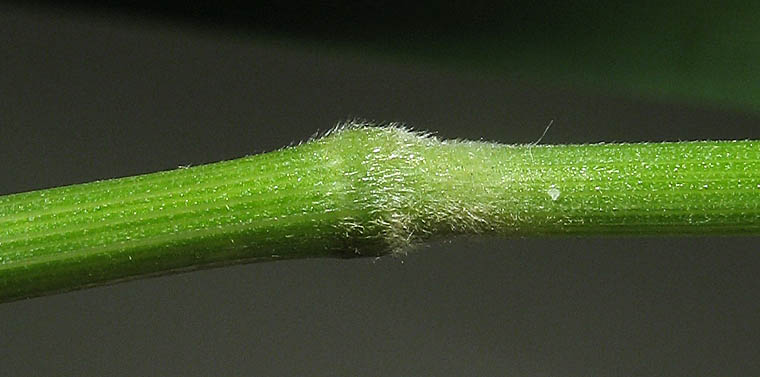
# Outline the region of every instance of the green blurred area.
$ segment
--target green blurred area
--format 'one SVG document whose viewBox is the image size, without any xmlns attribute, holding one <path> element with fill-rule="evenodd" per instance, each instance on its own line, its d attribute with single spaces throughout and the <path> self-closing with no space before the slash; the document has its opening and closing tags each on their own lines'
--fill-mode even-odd
<svg viewBox="0 0 760 377">
<path fill-rule="evenodd" d="M 201 25 L 235 29 L 243 35 L 281 39 L 307 44 L 312 48 L 331 49 L 381 59 L 393 59 L 553 85 L 666 101 L 685 102 L 753 112 L 760 111 L 760 75 L 756 66 L 760 58 L 760 3 L 748 1 L 692 1 L 678 0 L 666 2 L 594 1 L 506 1 L 478 0 L 451 3 L 359 0 L 298 4 L 291 2 L 252 2 L 230 6 L 217 2 L 165 3 L 80 5 L 84 8 L 136 13 L 153 17 L 190 20 Z"/>
<path fill-rule="evenodd" d="M 753 111 L 760 110 L 760 32 L 757 21 L 760 17 L 760 2 L 714 2 L 701 4 L 684 1 L 657 3 L 602 2 L 587 1 L 555 4 L 513 3 L 509 6 L 497 7 L 489 14 L 487 4 L 473 13 L 466 13 L 469 22 L 451 22 L 431 23 L 427 29 L 419 27 L 377 30 L 377 34 L 367 34 L 347 38 L 355 45 L 397 58 L 412 58 L 463 70 L 471 70 L 560 86 L 570 86 L 666 101 L 686 102 Z"/>
</svg>

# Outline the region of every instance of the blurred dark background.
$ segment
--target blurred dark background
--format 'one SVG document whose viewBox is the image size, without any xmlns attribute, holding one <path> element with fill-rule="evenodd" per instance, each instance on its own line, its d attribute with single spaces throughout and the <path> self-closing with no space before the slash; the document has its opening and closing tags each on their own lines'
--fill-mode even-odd
<svg viewBox="0 0 760 377">
<path fill-rule="evenodd" d="M 754 64 L 760 56 L 756 5 L 736 2 L 710 6 L 677 1 L 666 5 L 581 2 L 473 1 L 460 6 L 367 1 L 298 6 L 293 3 L 254 3 L 241 8 L 202 2 L 184 6 L 0 2 L 0 195 L 218 161 L 270 150 L 300 141 L 349 117 L 405 122 L 447 138 L 483 139 L 511 143 L 535 142 L 550 121 L 554 122 L 543 143 L 564 143 L 760 138 L 760 75 Z M 629 238 L 465 239 L 436 243 L 401 258 L 290 261 L 230 267 L 169 276 L 0 305 L 0 375 L 562 375 L 756 375 L 760 370 L 760 287 L 758 237 Z"/>
</svg>

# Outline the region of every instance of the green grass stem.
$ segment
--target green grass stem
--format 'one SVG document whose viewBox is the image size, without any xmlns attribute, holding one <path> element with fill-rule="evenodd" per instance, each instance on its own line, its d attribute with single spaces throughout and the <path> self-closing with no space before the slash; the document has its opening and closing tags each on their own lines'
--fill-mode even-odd
<svg viewBox="0 0 760 377">
<path fill-rule="evenodd" d="M 732 141 L 573 145 L 510 145 L 465 141 L 444 141 L 400 128 L 356 125 L 333 131 L 325 137 L 269 153 L 195 167 L 9 195 L 0 197 L 0 302 L 93 286 L 139 277 L 234 263 L 313 257 L 375 256 L 403 252 L 411 245 L 434 237 L 464 234 L 494 234 L 506 236 L 699 234 L 704 235 L 760 234 L 760 142 Z"/>
</svg>

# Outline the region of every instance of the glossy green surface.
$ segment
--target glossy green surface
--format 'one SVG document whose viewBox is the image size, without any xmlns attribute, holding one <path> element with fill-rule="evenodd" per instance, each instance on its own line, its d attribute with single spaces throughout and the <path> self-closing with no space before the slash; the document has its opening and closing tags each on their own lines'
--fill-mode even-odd
<svg viewBox="0 0 760 377">
<path fill-rule="evenodd" d="M 396 128 L 354 127 L 335 132 L 319 140 L 273 152 L 215 164 L 0 197 L 0 302 L 102 284 L 129 278 L 232 263 L 307 257 L 373 255 L 404 251 L 409 245 L 432 237 L 459 234 L 543 235 L 548 234 L 598 235 L 705 234 L 760 234 L 760 144 L 753 141 L 738 141 L 546 146 L 542 145 L 508 146 L 482 142 L 442 141 Z"/>
</svg>

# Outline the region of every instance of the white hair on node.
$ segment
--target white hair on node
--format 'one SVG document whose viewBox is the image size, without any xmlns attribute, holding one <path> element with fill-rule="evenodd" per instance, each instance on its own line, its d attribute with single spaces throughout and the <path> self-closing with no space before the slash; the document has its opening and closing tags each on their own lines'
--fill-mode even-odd
<svg viewBox="0 0 760 377">
<path fill-rule="evenodd" d="M 363 222 L 347 217 L 341 226 L 348 237 L 380 238 L 390 252 L 397 255 L 404 254 L 410 247 L 441 229 L 457 233 L 478 233 L 493 227 L 493 221 L 487 216 L 494 211 L 485 205 L 475 208 L 469 207 L 457 200 L 448 198 L 444 195 L 429 195 L 433 187 L 432 176 L 439 182 L 449 179 L 446 171 L 427 172 L 432 165 L 441 161 L 426 161 L 431 155 L 430 151 L 446 144 L 467 143 L 476 146 L 490 146 L 494 144 L 477 142 L 442 141 L 428 133 L 416 132 L 400 123 L 375 124 L 364 120 L 353 120 L 338 125 L 323 135 L 321 141 L 335 141 L 335 146 L 350 145 L 356 155 L 350 156 L 342 153 L 344 160 L 341 164 L 346 182 L 343 191 L 351 195 L 354 204 L 370 213 L 370 219 Z M 347 140 L 347 144 L 340 144 Z"/>
</svg>

